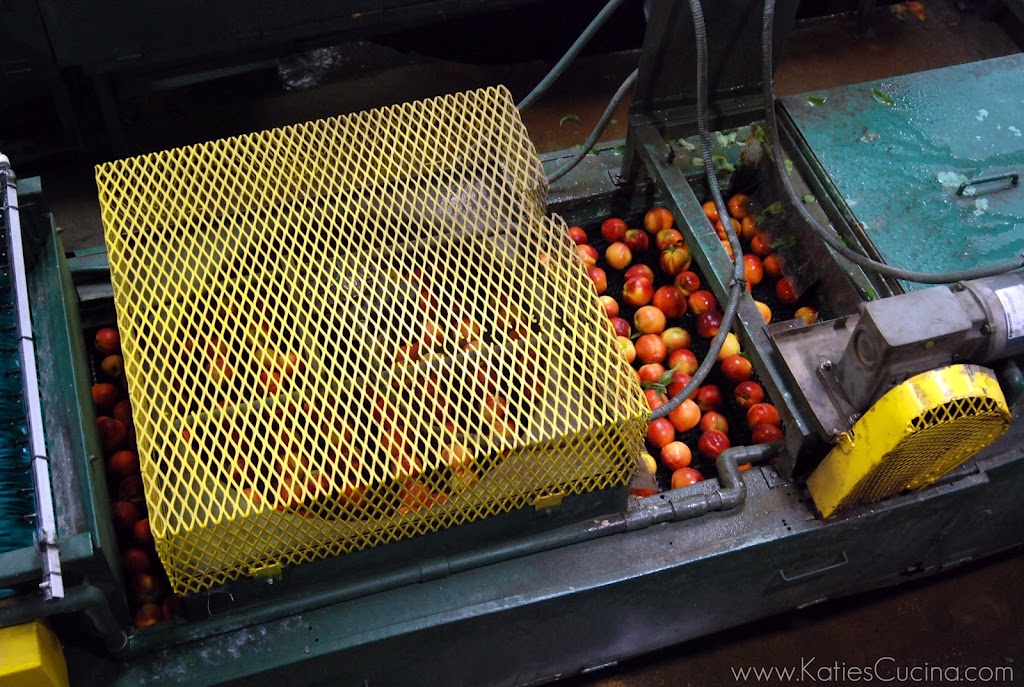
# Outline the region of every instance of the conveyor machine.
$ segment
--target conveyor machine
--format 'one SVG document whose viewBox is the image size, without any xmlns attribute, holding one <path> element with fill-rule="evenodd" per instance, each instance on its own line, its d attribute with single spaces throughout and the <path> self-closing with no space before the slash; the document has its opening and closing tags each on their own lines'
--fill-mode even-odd
<svg viewBox="0 0 1024 687">
<path fill-rule="evenodd" d="M 535 154 L 506 90 L 487 89 L 113 162 L 96 167 L 107 246 L 66 256 L 36 179 L 16 179 L 7 159 L 2 164 L 7 259 L 10 447 L 2 457 L 21 482 L 5 488 L 5 550 L 0 556 L 0 684 L 146 685 L 265 684 L 538 684 L 777 613 L 944 570 L 1020 545 L 1024 523 L 1020 353 L 1024 350 L 1023 196 L 1018 181 L 1024 162 L 1017 97 L 1024 91 L 1024 60 L 1015 56 L 781 99 L 766 122 L 762 66 L 745 46 L 762 45 L 761 5 L 741 0 L 707 6 L 706 82 L 698 78 L 697 34 L 686 2 L 651 2 L 627 139 L 599 146 L 550 188 L 545 177 L 578 153 Z M 697 130 L 706 92 L 715 178 L 728 192 L 749 194 L 796 293 L 821 315 L 811 326 L 774 300 L 775 319 L 767 324 L 750 293 L 737 296 L 733 329 L 781 418 L 782 442 L 734 448 L 702 466 L 709 478 L 688 487 L 628 495 L 651 411 L 618 349 L 565 231 L 619 215 L 633 225 L 650 206 L 668 208 L 712 294 L 724 305 L 734 290 L 734 266 L 701 205 L 711 197 Z M 126 536 L 104 445 L 89 392 L 99 373 L 91 337 L 114 322 L 120 329 L 149 525 L 175 606 L 162 622 L 138 623 L 138 572 L 121 553 Z M 925 287 L 879 263 L 910 270 L 970 271 Z M 782 44 L 797 7 L 791 0 L 778 6 L 772 48 Z M 448 341 L 432 325 L 454 315 Z"/>
</svg>

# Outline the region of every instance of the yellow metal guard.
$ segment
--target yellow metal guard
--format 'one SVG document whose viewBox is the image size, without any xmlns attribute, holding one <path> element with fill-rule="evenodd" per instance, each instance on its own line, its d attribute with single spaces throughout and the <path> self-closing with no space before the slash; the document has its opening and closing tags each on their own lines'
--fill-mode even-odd
<svg viewBox="0 0 1024 687">
<path fill-rule="evenodd" d="M 640 450 L 649 412 L 559 218 L 544 217 L 547 187 L 541 166 L 507 89 L 491 88 L 222 140 L 100 165 L 96 174 L 153 535 L 175 592 L 188 594 L 254 572 L 354 551 L 535 504 L 552 494 L 572 494 L 626 484 Z"/>
<path fill-rule="evenodd" d="M 955 365 L 917 375 L 883 395 L 840 440 L 808 479 L 807 485 L 817 508 L 826 518 L 847 505 L 872 502 L 903 490 L 921 489 L 961 464 L 1004 433 L 1010 425 L 1010 414 L 994 374 L 985 368 L 967 365 Z"/>
<path fill-rule="evenodd" d="M 69 683 L 68 671 L 60 643 L 55 634 L 41 621 L 37 620 L 24 624 L 0 629 L 0 687 L 68 687 Z"/>
</svg>

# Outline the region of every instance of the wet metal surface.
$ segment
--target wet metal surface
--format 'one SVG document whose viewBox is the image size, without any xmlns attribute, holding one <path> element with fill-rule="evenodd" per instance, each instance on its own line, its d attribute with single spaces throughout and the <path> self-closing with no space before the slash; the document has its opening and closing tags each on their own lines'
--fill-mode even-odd
<svg viewBox="0 0 1024 687">
<path fill-rule="evenodd" d="M 786 97 L 783 102 L 809 145 L 878 252 L 889 264 L 924 271 L 955 270 L 1014 256 L 1024 250 L 1024 188 L 1007 177 L 973 185 L 972 180 L 1024 172 L 1024 56 L 1017 55 L 889 79 Z M 964 182 L 968 184 L 961 195 L 956 192 Z M 921 288 L 904 282 L 904 288 Z"/>
</svg>

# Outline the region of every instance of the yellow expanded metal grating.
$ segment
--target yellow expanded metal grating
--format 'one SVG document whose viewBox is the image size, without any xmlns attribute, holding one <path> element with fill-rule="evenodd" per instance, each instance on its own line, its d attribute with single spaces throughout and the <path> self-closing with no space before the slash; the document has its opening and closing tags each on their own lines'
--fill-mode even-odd
<svg viewBox="0 0 1024 687">
<path fill-rule="evenodd" d="M 1000 388 L 991 371 L 975 366 L 955 365 L 915 376 L 886 393 L 842 438 L 809 478 L 808 487 L 818 509 L 826 517 L 848 505 L 873 502 L 897 492 L 922 488 L 961 464 L 1004 433 L 1009 426 L 1010 415 Z"/>
<path fill-rule="evenodd" d="M 507 89 L 492 88 L 268 131 L 101 165 L 96 174 L 151 523 L 160 556 L 176 593 L 190 593 L 277 565 L 288 565 L 366 548 L 557 498 L 627 483 L 650 415 L 559 218 L 544 217 L 547 181 Z"/>
</svg>

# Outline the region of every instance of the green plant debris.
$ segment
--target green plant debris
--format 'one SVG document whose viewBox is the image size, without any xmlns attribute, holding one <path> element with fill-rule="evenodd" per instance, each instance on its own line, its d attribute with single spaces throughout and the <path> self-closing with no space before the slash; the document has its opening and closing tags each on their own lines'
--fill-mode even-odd
<svg viewBox="0 0 1024 687">
<path fill-rule="evenodd" d="M 772 148 L 770 141 L 762 125 L 758 124 L 753 127 L 753 133 L 755 138 L 766 152 L 770 152 Z"/>
<path fill-rule="evenodd" d="M 816 202 L 816 198 L 811 194 L 805 194 L 802 198 L 803 202 L 806 204 L 814 203 Z"/>
<path fill-rule="evenodd" d="M 770 244 L 770 248 L 773 250 L 785 250 L 794 247 L 797 243 L 797 239 L 793 234 L 788 234 Z"/>
<path fill-rule="evenodd" d="M 588 151 L 588 155 L 591 156 L 599 156 L 601 152 L 601 151 L 596 148 L 593 148 Z"/>
<path fill-rule="evenodd" d="M 621 155 L 625 153 L 625 145 L 617 145 L 612 149 L 614 153 Z"/>
<path fill-rule="evenodd" d="M 808 105 L 812 107 L 819 106 L 825 104 L 828 98 L 816 96 L 809 96 L 807 100 Z"/>
<path fill-rule="evenodd" d="M 674 376 L 678 371 L 682 363 L 678 363 L 677 365 L 663 373 L 659 379 L 655 382 L 644 382 L 640 385 L 644 390 L 653 389 L 663 394 L 667 394 L 668 387 L 673 383 Z"/>
<path fill-rule="evenodd" d="M 681 137 L 675 141 L 676 144 L 685 149 L 689 151 L 695 151 L 697 147 L 686 139 Z"/>
<path fill-rule="evenodd" d="M 695 157 L 691 158 L 691 162 L 692 166 L 696 167 L 700 167 L 703 165 L 703 161 L 701 157 L 697 156 L 693 156 Z"/>
<path fill-rule="evenodd" d="M 781 201 L 775 201 L 769 205 L 760 213 L 755 221 L 755 226 L 761 227 L 770 222 L 776 217 L 780 217 L 783 213 L 783 206 Z"/>
<path fill-rule="evenodd" d="M 875 100 L 882 104 L 889 106 L 893 106 L 895 103 L 891 96 L 877 89 L 872 89 L 872 94 Z"/>
<path fill-rule="evenodd" d="M 578 114 L 567 114 L 560 118 L 559 123 L 559 127 L 563 126 L 566 122 L 571 122 L 579 124 L 581 120 Z"/>
<path fill-rule="evenodd" d="M 716 168 L 716 169 L 731 172 L 735 171 L 735 168 L 724 155 L 712 155 L 712 161 Z"/>
<path fill-rule="evenodd" d="M 791 176 L 794 168 L 792 161 L 789 159 L 785 159 L 784 164 L 787 174 Z"/>
<path fill-rule="evenodd" d="M 874 288 L 869 285 L 866 290 L 866 295 L 869 300 L 877 300 L 878 298 L 877 294 Z"/>
</svg>

